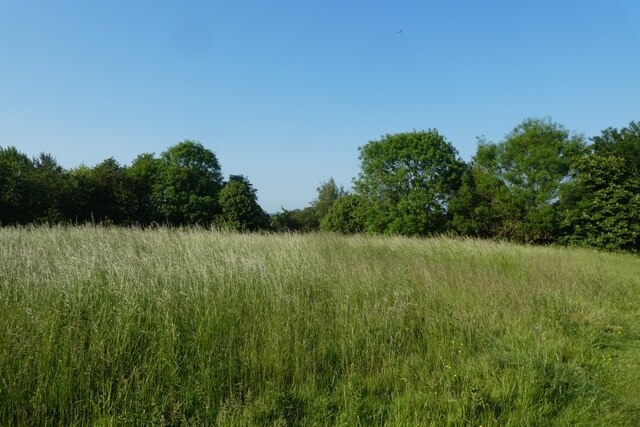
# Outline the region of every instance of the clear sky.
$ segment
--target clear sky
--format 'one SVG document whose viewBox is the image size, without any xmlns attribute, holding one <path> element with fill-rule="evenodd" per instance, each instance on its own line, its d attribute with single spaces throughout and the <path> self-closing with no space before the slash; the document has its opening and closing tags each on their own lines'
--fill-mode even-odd
<svg viewBox="0 0 640 427">
<path fill-rule="evenodd" d="M 224 174 L 246 174 L 257 189 L 260 203 L 268 212 L 305 207 L 315 197 L 317 185 L 331 177 L 348 188 L 359 170 L 358 147 L 387 133 L 436 128 L 455 146 L 466 161 L 475 153 L 477 135 L 497 142 L 526 117 L 550 117 L 570 130 L 592 136 L 609 126 L 620 127 L 640 118 L 640 0 L 484 0 L 396 1 L 304 0 L 278 1 L 0 0 L 0 147 L 12 145 L 31 156 L 48 151 L 65 167 L 92 166 L 110 156 L 127 165 L 141 152 L 159 152 L 184 139 L 197 140 L 216 153 Z"/>
</svg>

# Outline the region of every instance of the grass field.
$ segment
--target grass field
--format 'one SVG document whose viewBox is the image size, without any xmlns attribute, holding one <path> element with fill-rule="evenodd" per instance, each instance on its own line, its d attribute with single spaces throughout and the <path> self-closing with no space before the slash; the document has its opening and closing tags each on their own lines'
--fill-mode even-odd
<svg viewBox="0 0 640 427">
<path fill-rule="evenodd" d="M 330 235 L 241 235 L 199 230 L 150 230 L 82 227 L 56 228 L 0 229 L 0 425 L 373 425 L 516 425 L 637 425 L 640 414 L 640 257 L 581 250 L 527 247 L 475 240 L 345 237 Z"/>
</svg>

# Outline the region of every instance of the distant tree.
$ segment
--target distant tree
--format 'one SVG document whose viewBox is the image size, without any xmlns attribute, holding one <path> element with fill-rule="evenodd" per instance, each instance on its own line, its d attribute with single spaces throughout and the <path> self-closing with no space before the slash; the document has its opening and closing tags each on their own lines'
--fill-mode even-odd
<svg viewBox="0 0 640 427">
<path fill-rule="evenodd" d="M 132 211 L 132 221 L 142 225 L 146 225 L 156 221 L 161 221 L 158 204 L 154 201 L 153 194 L 154 187 L 157 185 L 160 162 L 153 154 L 146 153 L 138 156 L 126 171 L 131 183 L 133 196 Z"/>
<path fill-rule="evenodd" d="M 33 202 L 32 210 L 33 214 L 33 220 L 37 222 L 59 223 L 65 221 L 64 213 L 64 205 L 67 198 L 68 184 L 69 179 L 68 172 L 61 167 L 57 162 L 54 157 L 49 154 L 43 153 L 33 160 L 32 185 L 33 189 L 31 195 Z"/>
<path fill-rule="evenodd" d="M 308 232 L 320 230 L 320 223 L 335 202 L 340 197 L 345 194 L 344 189 L 336 184 L 332 177 L 328 181 L 321 183 L 317 190 L 318 194 L 308 207 L 303 209 L 287 210 L 282 207 L 282 212 L 277 213 L 271 217 L 271 225 L 273 229 L 280 231 L 285 231 Z"/>
<path fill-rule="evenodd" d="M 221 208 L 221 213 L 217 219 L 218 224 L 233 230 L 242 231 L 254 231 L 260 229 L 265 229 L 269 227 L 269 217 L 259 205 L 257 201 L 257 193 L 247 178 L 241 175 L 232 175 L 229 180 L 220 191 L 219 196 L 219 204 Z"/>
<path fill-rule="evenodd" d="M 17 224 L 24 224 L 33 221 L 33 204 L 32 193 L 34 189 L 33 182 L 33 174 L 34 166 L 32 162 L 25 154 L 20 152 L 15 147 L 11 146 L 6 148 L 0 147 L 0 224 L 4 225 Z"/>
<path fill-rule="evenodd" d="M 592 138 L 594 154 L 601 156 L 612 156 L 623 160 L 624 164 L 624 169 L 630 179 L 640 176 L 640 122 L 636 122 L 632 121 L 627 127 L 620 129 L 609 128 L 603 131 L 601 135 Z"/>
<path fill-rule="evenodd" d="M 356 192 L 368 200 L 367 226 L 368 230 L 393 234 L 426 235 L 445 231 L 448 218 L 448 203 L 451 197 L 458 188 L 465 166 L 454 147 L 435 130 L 387 135 L 378 141 L 372 141 L 360 148 L 361 171 L 355 183 Z"/>
<path fill-rule="evenodd" d="M 287 210 L 282 207 L 282 212 L 277 213 L 271 217 L 271 226 L 274 230 L 290 232 L 311 232 L 319 229 L 319 225 L 314 207 L 309 206 L 303 209 Z"/>
<path fill-rule="evenodd" d="M 126 168 L 122 166 L 113 158 L 108 158 L 94 167 L 91 171 L 90 176 L 90 183 L 91 187 L 90 200 L 94 219 L 98 221 L 107 221 L 116 224 L 130 223 L 132 218 L 134 197 L 132 182 L 126 172 Z"/>
<path fill-rule="evenodd" d="M 286 209 L 282 207 L 280 212 L 271 215 L 270 222 L 271 228 L 279 232 L 286 232 L 295 230 L 295 226 L 291 217 L 291 211 Z"/>
<path fill-rule="evenodd" d="M 330 178 L 327 182 L 323 182 L 317 189 L 318 195 L 311 205 L 315 211 L 315 212 L 319 224 L 332 206 L 338 199 L 340 197 L 345 194 L 344 189 L 336 184 L 333 178 Z"/>
<path fill-rule="evenodd" d="M 483 238 L 489 238 L 498 236 L 503 228 L 501 212 L 503 212 L 499 205 L 493 205 L 494 194 L 508 191 L 505 184 L 499 178 L 488 173 L 481 167 L 473 163 L 463 174 L 460 187 L 449 202 L 449 211 L 451 215 L 451 220 L 448 226 L 449 231 L 458 234 Z"/>
<path fill-rule="evenodd" d="M 583 138 L 578 135 L 572 135 L 561 126 L 546 119 L 527 119 L 519 125 L 500 143 L 492 144 L 481 141 L 471 166 L 470 173 L 452 204 L 454 213 L 453 224 L 460 229 L 473 232 L 482 236 L 501 238 L 528 243 L 542 243 L 555 241 L 558 237 L 559 223 L 557 208 L 561 188 L 570 178 L 570 170 L 584 154 L 585 146 Z"/>
<path fill-rule="evenodd" d="M 575 171 L 575 180 L 564 189 L 561 203 L 563 236 L 561 240 L 565 244 L 590 246 L 606 249 L 640 251 L 640 125 L 631 121 L 629 127 L 619 130 L 609 128 L 593 139 L 592 153 L 580 162 Z"/>
<path fill-rule="evenodd" d="M 185 140 L 162 153 L 158 166 L 157 180 L 154 184 L 152 201 L 157 206 L 161 220 L 167 223 L 176 225 L 193 224 L 207 225 L 213 222 L 215 218 L 220 212 L 218 197 L 223 184 L 221 169 L 215 154 L 198 143 L 193 141 Z"/>
<path fill-rule="evenodd" d="M 327 213 L 323 218 L 320 225 L 320 229 L 324 231 L 329 231 L 347 234 L 362 233 L 366 231 L 366 218 L 368 210 L 367 201 L 363 196 L 348 194 L 342 196 L 335 201 Z"/>
<path fill-rule="evenodd" d="M 83 223 L 92 221 L 91 190 L 92 186 L 91 169 L 83 164 L 70 170 L 68 176 L 67 186 L 63 196 L 62 210 L 64 218 L 70 223 Z"/>
<path fill-rule="evenodd" d="M 133 209 L 133 193 L 132 184 L 124 168 L 114 158 L 109 158 L 92 168 L 81 166 L 76 168 L 71 171 L 68 187 L 69 194 L 66 199 L 65 206 L 65 215 L 71 222 L 95 222 L 119 224 L 130 223 Z"/>
</svg>

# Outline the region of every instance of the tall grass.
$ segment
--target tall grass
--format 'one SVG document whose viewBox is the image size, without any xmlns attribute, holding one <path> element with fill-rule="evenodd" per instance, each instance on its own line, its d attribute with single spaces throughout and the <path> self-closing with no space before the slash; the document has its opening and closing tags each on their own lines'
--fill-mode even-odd
<svg viewBox="0 0 640 427">
<path fill-rule="evenodd" d="M 524 247 L 484 241 L 312 235 L 244 235 L 198 230 L 151 230 L 83 227 L 0 229 L 0 425 L 121 425 L 125 424 L 183 425 L 633 425 L 640 416 L 640 345 L 640 258 L 581 250 Z"/>
</svg>

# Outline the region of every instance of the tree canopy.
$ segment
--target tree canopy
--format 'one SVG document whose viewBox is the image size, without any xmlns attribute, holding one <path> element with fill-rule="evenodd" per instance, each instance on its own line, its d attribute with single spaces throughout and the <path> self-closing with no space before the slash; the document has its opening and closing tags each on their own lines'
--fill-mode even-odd
<svg viewBox="0 0 640 427">
<path fill-rule="evenodd" d="M 312 202 L 311 206 L 314 210 L 319 224 L 329 211 L 334 203 L 345 193 L 344 189 L 336 184 L 332 176 L 328 181 L 322 183 L 317 189 L 318 195 L 316 199 Z"/>
<path fill-rule="evenodd" d="M 269 217 L 258 204 L 256 191 L 246 177 L 241 175 L 232 175 L 229 180 L 220 191 L 219 197 L 219 201 L 221 208 L 221 214 L 217 219 L 217 223 L 222 226 L 229 229 L 239 231 L 254 231 L 260 229 L 266 229 L 269 225 Z"/>
<path fill-rule="evenodd" d="M 0 220 L 3 225 L 25 223 L 34 219 L 32 211 L 33 203 L 30 197 L 33 188 L 32 173 L 34 169 L 34 165 L 26 155 L 20 152 L 14 147 L 9 147 L 5 149 L 0 146 L 0 212 L 2 212 L 2 217 Z"/>
<path fill-rule="evenodd" d="M 454 223 L 461 230 L 474 230 L 480 235 L 490 235 L 511 240 L 530 243 L 535 242 L 541 243 L 554 241 L 559 221 L 556 205 L 559 200 L 561 187 L 569 178 L 569 172 L 584 153 L 585 145 L 582 136 L 571 134 L 560 125 L 547 119 L 527 119 L 517 126 L 499 143 L 489 143 L 481 141 L 461 189 L 454 202 Z M 472 220 L 476 224 L 467 224 Z"/>
<path fill-rule="evenodd" d="M 367 230 L 391 234 L 426 235 L 445 231 L 448 215 L 448 202 L 458 188 L 465 166 L 454 147 L 439 134 L 435 129 L 425 131 L 387 135 L 360 148 L 361 171 L 355 182 L 355 191 L 365 198 L 370 207 L 367 216 Z"/>
<path fill-rule="evenodd" d="M 349 234 L 362 233 L 366 231 L 366 218 L 369 207 L 366 200 L 363 196 L 352 194 L 347 194 L 338 198 L 323 218 L 320 225 L 320 230 Z"/>
<path fill-rule="evenodd" d="M 109 158 L 92 167 L 82 165 L 70 170 L 61 168 L 52 156 L 44 153 L 31 160 L 14 147 L 0 148 L 0 225 L 39 223 L 102 223 L 118 225 L 148 225 L 153 223 L 171 225 L 188 225 L 197 224 L 205 226 L 215 223 L 234 224 L 232 228 L 252 230 L 270 227 L 267 216 L 257 203 L 257 192 L 245 177 L 238 175 L 232 176 L 226 185 L 222 177 L 220 165 L 214 153 L 197 142 L 187 140 L 170 147 L 158 157 L 148 153 L 139 155 L 129 167 L 121 165 L 113 158 Z"/>
<path fill-rule="evenodd" d="M 580 161 L 574 171 L 575 181 L 565 189 L 563 197 L 562 242 L 570 244 L 598 247 L 606 249 L 640 250 L 640 126 L 632 121 L 629 127 L 618 130 L 609 128 L 600 135 L 593 138 L 594 142 L 591 153 Z"/>
<path fill-rule="evenodd" d="M 176 225 L 191 224 L 209 225 L 220 212 L 218 201 L 218 194 L 223 185 L 223 180 L 220 166 L 214 153 L 197 142 L 186 140 L 171 147 L 162 153 L 158 165 L 157 178 L 154 184 L 152 199 L 158 207 L 159 216 L 163 222 Z"/>
</svg>

